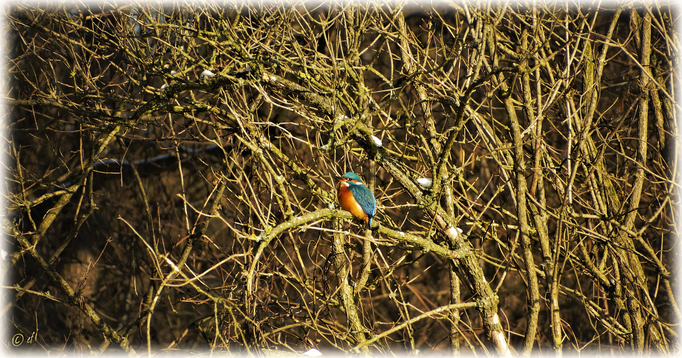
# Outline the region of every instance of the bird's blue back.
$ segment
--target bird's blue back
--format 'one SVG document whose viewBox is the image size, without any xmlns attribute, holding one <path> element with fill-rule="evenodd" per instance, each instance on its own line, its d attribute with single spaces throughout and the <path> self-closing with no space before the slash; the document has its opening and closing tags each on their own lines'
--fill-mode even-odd
<svg viewBox="0 0 682 358">
<path fill-rule="evenodd" d="M 375 215 L 376 211 L 376 201 L 374 196 L 367 186 L 363 184 L 357 184 L 352 182 L 348 189 L 350 190 L 354 197 L 365 213 L 367 213 L 370 217 L 369 222 L 371 226 L 371 218 Z"/>
</svg>

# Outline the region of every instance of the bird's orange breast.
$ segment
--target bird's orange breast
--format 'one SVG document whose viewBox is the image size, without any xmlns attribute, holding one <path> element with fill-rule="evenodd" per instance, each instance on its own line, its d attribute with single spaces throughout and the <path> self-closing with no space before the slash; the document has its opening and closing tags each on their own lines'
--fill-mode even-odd
<svg viewBox="0 0 682 358">
<path fill-rule="evenodd" d="M 344 209 L 352 213 L 355 217 L 365 221 L 367 223 L 369 218 L 368 214 L 364 212 L 364 211 L 357 201 L 354 198 L 352 192 L 348 188 L 348 187 L 342 184 L 339 190 L 339 195 L 338 197 L 340 206 Z"/>
</svg>

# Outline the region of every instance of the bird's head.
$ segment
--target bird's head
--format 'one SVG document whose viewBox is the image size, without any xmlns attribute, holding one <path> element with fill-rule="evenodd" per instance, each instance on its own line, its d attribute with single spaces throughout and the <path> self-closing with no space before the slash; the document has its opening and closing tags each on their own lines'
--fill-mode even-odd
<svg viewBox="0 0 682 358">
<path fill-rule="evenodd" d="M 359 176 L 354 173 L 350 172 L 348 172 L 337 178 L 344 186 L 358 185 L 362 185 L 362 181 Z"/>
</svg>

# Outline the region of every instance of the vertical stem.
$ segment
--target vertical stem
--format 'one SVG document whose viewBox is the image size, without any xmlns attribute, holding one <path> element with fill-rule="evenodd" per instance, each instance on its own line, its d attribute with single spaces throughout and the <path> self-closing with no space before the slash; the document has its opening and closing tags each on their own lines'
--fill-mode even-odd
<svg viewBox="0 0 682 358">
<path fill-rule="evenodd" d="M 572 142 L 573 138 L 572 119 L 571 107 L 568 101 L 566 101 L 566 117 L 568 132 L 566 162 L 567 168 L 567 175 L 570 179 L 572 172 L 571 160 Z M 566 2 L 565 37 L 566 43 L 569 43 L 569 32 L 569 6 Z M 572 181 L 568 181 L 567 196 L 568 206 L 572 206 Z M 565 48 L 566 68 L 565 73 L 570 73 L 570 53 L 569 48 Z M 567 94 L 571 95 L 571 89 L 567 87 Z M 567 82 L 566 86 L 570 86 Z"/>
<path fill-rule="evenodd" d="M 338 280 L 338 287 L 339 297 L 346 315 L 347 324 L 351 334 L 355 339 L 355 344 L 361 344 L 366 340 L 365 335 L 366 328 L 362 324 L 355 303 L 353 289 L 348 280 L 349 273 L 348 269 L 349 265 L 344 248 L 344 235 L 337 231 L 333 236 L 332 261 Z M 363 352 L 367 353 L 370 351 L 366 345 L 362 347 Z M 338 220 L 335 225 L 339 225 Z"/>
<path fill-rule="evenodd" d="M 536 336 L 540 303 L 539 290 L 530 237 L 530 227 L 528 222 L 527 203 L 526 192 L 527 194 L 527 185 L 525 177 L 525 173 L 526 169 L 524 156 L 523 141 L 520 128 L 511 97 L 506 97 L 504 101 L 511 124 L 515 149 L 515 161 L 517 201 L 517 214 L 524 260 L 528 277 L 528 325 L 526 329 L 523 356 L 530 356 Z"/>
<path fill-rule="evenodd" d="M 631 194 L 628 213 L 624 227 L 630 230 L 633 226 L 637 215 L 645 178 L 644 170 L 646 166 L 648 139 L 648 121 L 650 78 L 651 74 L 649 69 L 651 52 L 651 15 L 647 12 L 641 22 L 640 73 L 640 78 L 639 82 L 642 95 L 639 102 L 639 116 L 638 120 L 639 142 L 637 156 L 638 168 L 635 172 L 635 178 Z M 634 291 L 646 287 L 646 280 L 638 256 L 632 251 L 627 253 L 628 259 L 627 264 L 634 274 L 632 285 L 636 286 L 631 288 L 625 285 L 628 301 L 628 309 L 632 317 L 634 349 L 637 355 L 642 355 L 645 342 L 644 330 L 642 318 L 641 305 Z M 634 248 L 634 244 L 626 233 L 621 233 L 622 240 L 627 242 L 627 247 Z M 637 12 L 633 9 L 632 16 L 638 18 Z"/>
<path fill-rule="evenodd" d="M 540 305 L 540 296 L 530 237 L 530 225 L 528 221 L 527 202 L 526 196 L 528 189 L 526 178 L 526 167 L 520 126 L 511 97 L 506 97 L 504 101 L 511 124 L 515 149 L 515 159 L 517 186 L 517 214 L 521 236 L 523 255 L 528 277 L 528 325 L 526 330 L 523 353 L 524 356 L 530 356 L 536 338 Z M 530 124 L 535 124 L 536 118 L 532 106 L 532 100 L 530 86 L 530 71 L 528 67 L 528 59 L 524 56 L 519 66 L 522 74 L 521 78 L 525 112 Z M 528 30 L 523 29 L 521 46 L 524 53 L 529 53 Z"/>
<path fill-rule="evenodd" d="M 362 253 L 362 262 L 361 271 L 355 286 L 355 294 L 358 295 L 364 287 L 369 277 L 371 271 L 372 251 L 371 240 L 372 230 L 368 228 L 364 233 Z M 375 161 L 370 159 L 369 161 L 369 165 L 364 173 L 366 184 L 372 193 L 375 193 L 376 173 L 376 165 Z M 370 128 L 372 128 L 371 121 L 371 116 L 367 116 L 366 121 L 366 125 Z"/>
<path fill-rule="evenodd" d="M 452 309 L 450 312 L 450 334 L 451 352 L 453 357 L 460 357 L 460 344 L 459 339 L 461 334 L 458 327 L 460 310 L 458 309 Z M 450 268 L 449 272 L 450 282 L 450 304 L 456 304 L 461 302 L 461 298 L 460 281 L 455 269 L 455 262 L 450 259 Z M 447 181 L 444 187 L 445 191 L 446 206 L 449 217 L 455 217 L 454 206 L 454 200 L 452 188 L 449 181 Z M 453 247 L 456 245 L 456 241 L 451 239 L 451 243 Z"/>
</svg>

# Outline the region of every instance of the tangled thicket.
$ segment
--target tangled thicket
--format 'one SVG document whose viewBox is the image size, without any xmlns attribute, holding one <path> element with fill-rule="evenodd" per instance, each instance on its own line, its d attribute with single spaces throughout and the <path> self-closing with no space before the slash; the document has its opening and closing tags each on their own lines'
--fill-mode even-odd
<svg viewBox="0 0 682 358">
<path fill-rule="evenodd" d="M 674 22 L 679 16 L 668 3 L 570 6 L 563 3 L 482 5 L 463 2 L 434 7 L 395 3 L 167 5 L 133 4 L 117 7 L 77 4 L 41 8 L 30 4 L 8 4 L 6 27 L 9 79 L 5 93 L 6 245 L 11 255 L 3 268 L 4 319 L 13 335 L 35 338 L 13 349 L 146 352 L 157 349 L 243 353 L 270 350 L 389 353 L 400 351 L 498 352 L 503 355 L 589 351 L 675 354 L 680 350 L 673 323 L 681 317 L 671 281 L 676 236 L 678 161 L 674 63 L 680 46 Z M 358 172 L 375 194 L 379 209 L 371 231 L 337 207 L 335 176 L 348 171 Z"/>
</svg>

